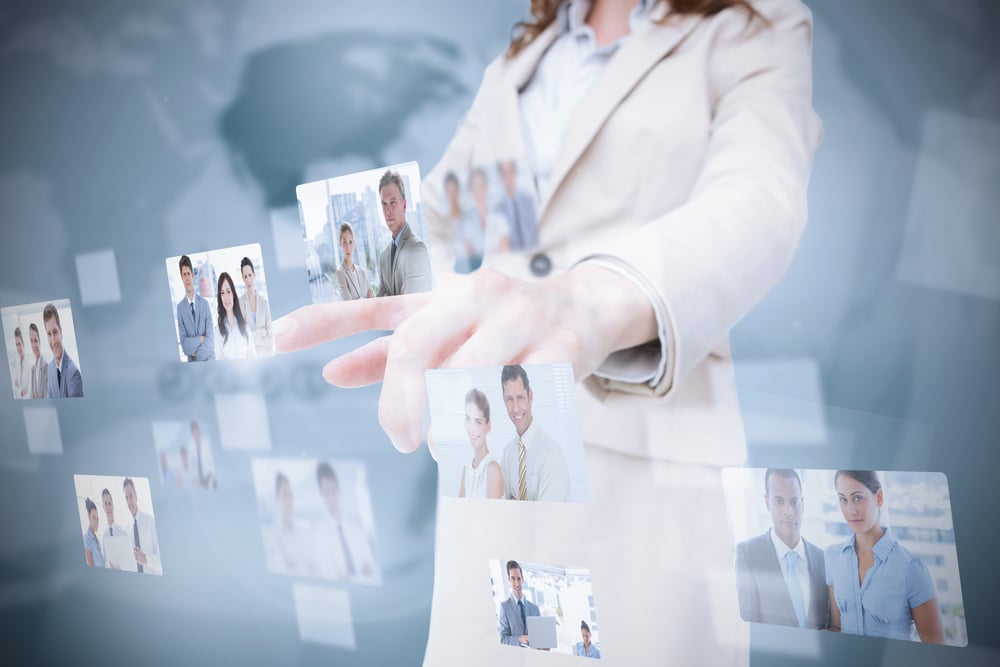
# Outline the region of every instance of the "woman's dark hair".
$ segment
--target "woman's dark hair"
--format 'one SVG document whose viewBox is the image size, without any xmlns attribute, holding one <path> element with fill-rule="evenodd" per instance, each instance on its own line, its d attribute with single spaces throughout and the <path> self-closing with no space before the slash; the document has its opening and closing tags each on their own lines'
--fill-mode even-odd
<svg viewBox="0 0 1000 667">
<path fill-rule="evenodd" d="M 219 332 L 222 334 L 224 343 L 228 341 L 229 330 L 226 324 L 226 314 L 221 299 L 221 291 L 224 281 L 228 281 L 229 286 L 233 297 L 233 312 L 239 329 L 242 335 L 247 339 L 246 327 L 235 285 L 230 275 L 226 272 L 223 272 L 219 275 L 217 289 L 217 304 L 218 324 Z"/>
<path fill-rule="evenodd" d="M 517 22 L 513 28 L 513 35 L 505 57 L 510 60 L 525 48 L 555 20 L 561 7 L 566 0 L 531 0 L 529 12 L 531 16 L 530 20 Z M 758 17 L 766 23 L 766 19 L 757 12 L 747 0 L 670 0 L 668 12 L 658 22 L 662 24 L 674 16 L 691 15 L 711 16 L 731 7 L 737 7 L 747 12 L 748 21 Z"/>
<path fill-rule="evenodd" d="M 881 484 L 876 473 L 869 470 L 838 470 L 835 475 L 835 486 L 839 476 L 844 475 L 860 483 L 870 490 L 874 495 L 881 488 Z"/>
<path fill-rule="evenodd" d="M 582 619 L 581 624 L 581 630 L 587 630 L 588 633 L 590 633 L 590 628 L 588 624 L 584 621 Z"/>
<path fill-rule="evenodd" d="M 450 171 L 445 174 L 444 180 L 445 186 L 449 183 L 453 183 L 457 187 L 459 187 L 459 180 L 457 176 L 454 171 Z"/>
<path fill-rule="evenodd" d="M 251 269 L 252 273 L 256 273 L 252 261 L 247 257 L 243 257 L 241 261 L 240 268 L 242 274 L 242 269 L 248 265 Z"/>
<path fill-rule="evenodd" d="M 85 506 L 88 516 L 91 511 L 97 511 L 97 507 L 95 503 L 89 497 L 85 499 Z"/>
</svg>

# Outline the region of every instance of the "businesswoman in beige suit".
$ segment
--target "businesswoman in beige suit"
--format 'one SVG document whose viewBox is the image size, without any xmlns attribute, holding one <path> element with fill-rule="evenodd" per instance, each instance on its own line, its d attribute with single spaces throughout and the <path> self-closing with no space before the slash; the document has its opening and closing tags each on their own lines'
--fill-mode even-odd
<svg viewBox="0 0 1000 667">
<path fill-rule="evenodd" d="M 747 664 L 748 634 L 737 608 L 719 470 L 744 461 L 745 445 L 727 341 L 729 330 L 784 276 L 806 221 L 806 188 L 821 128 L 811 103 L 811 15 L 798 0 L 649 2 L 601 0 L 537 1 L 510 48 L 488 67 L 473 104 L 437 166 L 425 179 L 424 199 L 440 286 L 431 294 L 375 302 L 309 306 L 276 322 L 278 349 L 289 351 L 368 328 L 396 331 L 328 363 L 323 374 L 332 383 L 351 387 L 383 380 L 379 418 L 398 449 L 410 451 L 421 443 L 425 368 L 570 360 L 584 387 L 579 393 L 591 503 L 496 507 L 486 520 L 475 505 L 443 497 L 438 512 L 437 570 L 426 664 L 439 665 L 473 653 L 485 665 L 528 664 L 532 655 L 495 644 L 493 607 L 470 592 L 480 585 L 487 559 L 503 553 L 529 554 L 533 562 L 591 567 L 602 638 L 602 660 L 611 664 Z M 484 269 L 468 277 L 446 277 L 454 230 L 443 213 L 442 175 L 513 158 L 532 172 L 538 203 L 539 248 L 530 255 L 485 256 Z"/>
</svg>

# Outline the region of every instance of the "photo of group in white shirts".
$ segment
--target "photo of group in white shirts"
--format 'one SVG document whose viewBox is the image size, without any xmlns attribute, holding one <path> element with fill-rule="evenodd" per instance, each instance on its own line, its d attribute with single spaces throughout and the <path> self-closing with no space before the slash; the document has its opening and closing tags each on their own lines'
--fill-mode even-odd
<svg viewBox="0 0 1000 667">
<path fill-rule="evenodd" d="M 211 443 L 205 425 L 197 420 L 155 421 L 152 425 L 157 466 L 163 486 L 169 488 L 215 490 L 218 484 Z"/>
<path fill-rule="evenodd" d="M 381 584 L 373 515 L 365 467 L 358 461 L 256 458 L 251 461 L 267 569 L 277 574 L 374 585 Z"/>
<path fill-rule="evenodd" d="M 73 475 L 82 533 L 84 559 L 87 566 L 147 574 L 162 575 L 163 570 L 149 482 L 148 478 L 115 476 Z"/>
</svg>

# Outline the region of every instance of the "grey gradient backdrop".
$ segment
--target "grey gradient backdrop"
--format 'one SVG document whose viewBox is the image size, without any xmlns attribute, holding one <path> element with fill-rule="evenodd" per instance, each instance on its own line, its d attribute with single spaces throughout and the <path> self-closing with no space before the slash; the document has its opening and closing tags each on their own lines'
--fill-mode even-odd
<svg viewBox="0 0 1000 667">
<path fill-rule="evenodd" d="M 309 301 L 303 259 L 295 257 L 295 184 L 414 158 L 427 173 L 468 105 L 486 63 L 501 50 L 527 3 L 520 0 L 362 3 L 213 0 L 195 3 L 4 2 L 0 7 L 0 306 L 66 297 L 72 301 L 88 396 L 57 405 L 64 453 L 40 458 L 29 455 L 21 406 L 0 391 L 0 652 L 6 664 L 420 664 L 426 639 L 432 581 L 436 470 L 426 451 L 399 456 L 376 425 L 377 387 L 349 392 L 324 385 L 319 374 L 324 361 L 362 341 L 346 341 L 246 368 L 231 364 L 185 367 L 177 362 L 162 260 L 184 250 L 261 242 L 275 316 Z M 1000 313 L 1000 57 L 995 38 L 1000 10 L 994 1 L 826 0 L 809 3 L 815 12 L 815 104 L 826 126 L 811 185 L 811 220 L 788 278 L 733 333 L 739 387 L 747 419 L 751 464 L 944 471 L 949 476 L 969 632 L 969 648 L 959 649 L 760 627 L 752 628 L 753 664 L 997 664 L 1000 652 L 993 601 L 999 598 L 996 496 Z M 220 443 L 212 392 L 250 388 L 266 395 L 273 455 L 362 459 L 368 467 L 384 586 L 348 586 L 355 624 L 356 652 L 299 642 L 290 581 L 264 569 L 248 453 L 216 449 L 219 491 L 189 495 L 153 489 L 165 577 L 141 577 L 85 570 L 71 477 L 73 473 L 156 477 L 151 421 L 199 418 Z M 121 302 L 83 306 L 75 266 L 75 255 L 108 248 L 115 249 Z"/>
</svg>

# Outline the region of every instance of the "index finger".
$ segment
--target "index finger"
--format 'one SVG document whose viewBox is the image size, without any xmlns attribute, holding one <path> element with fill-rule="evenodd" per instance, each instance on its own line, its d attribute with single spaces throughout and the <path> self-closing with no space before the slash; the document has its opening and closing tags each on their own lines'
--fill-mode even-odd
<svg viewBox="0 0 1000 667">
<path fill-rule="evenodd" d="M 365 331 L 395 329 L 401 322 L 430 301 L 431 292 L 417 294 L 381 297 L 344 302 L 314 304 L 302 307 L 274 321 L 273 328 L 276 352 L 285 353 L 308 348 L 327 342 Z"/>
</svg>

